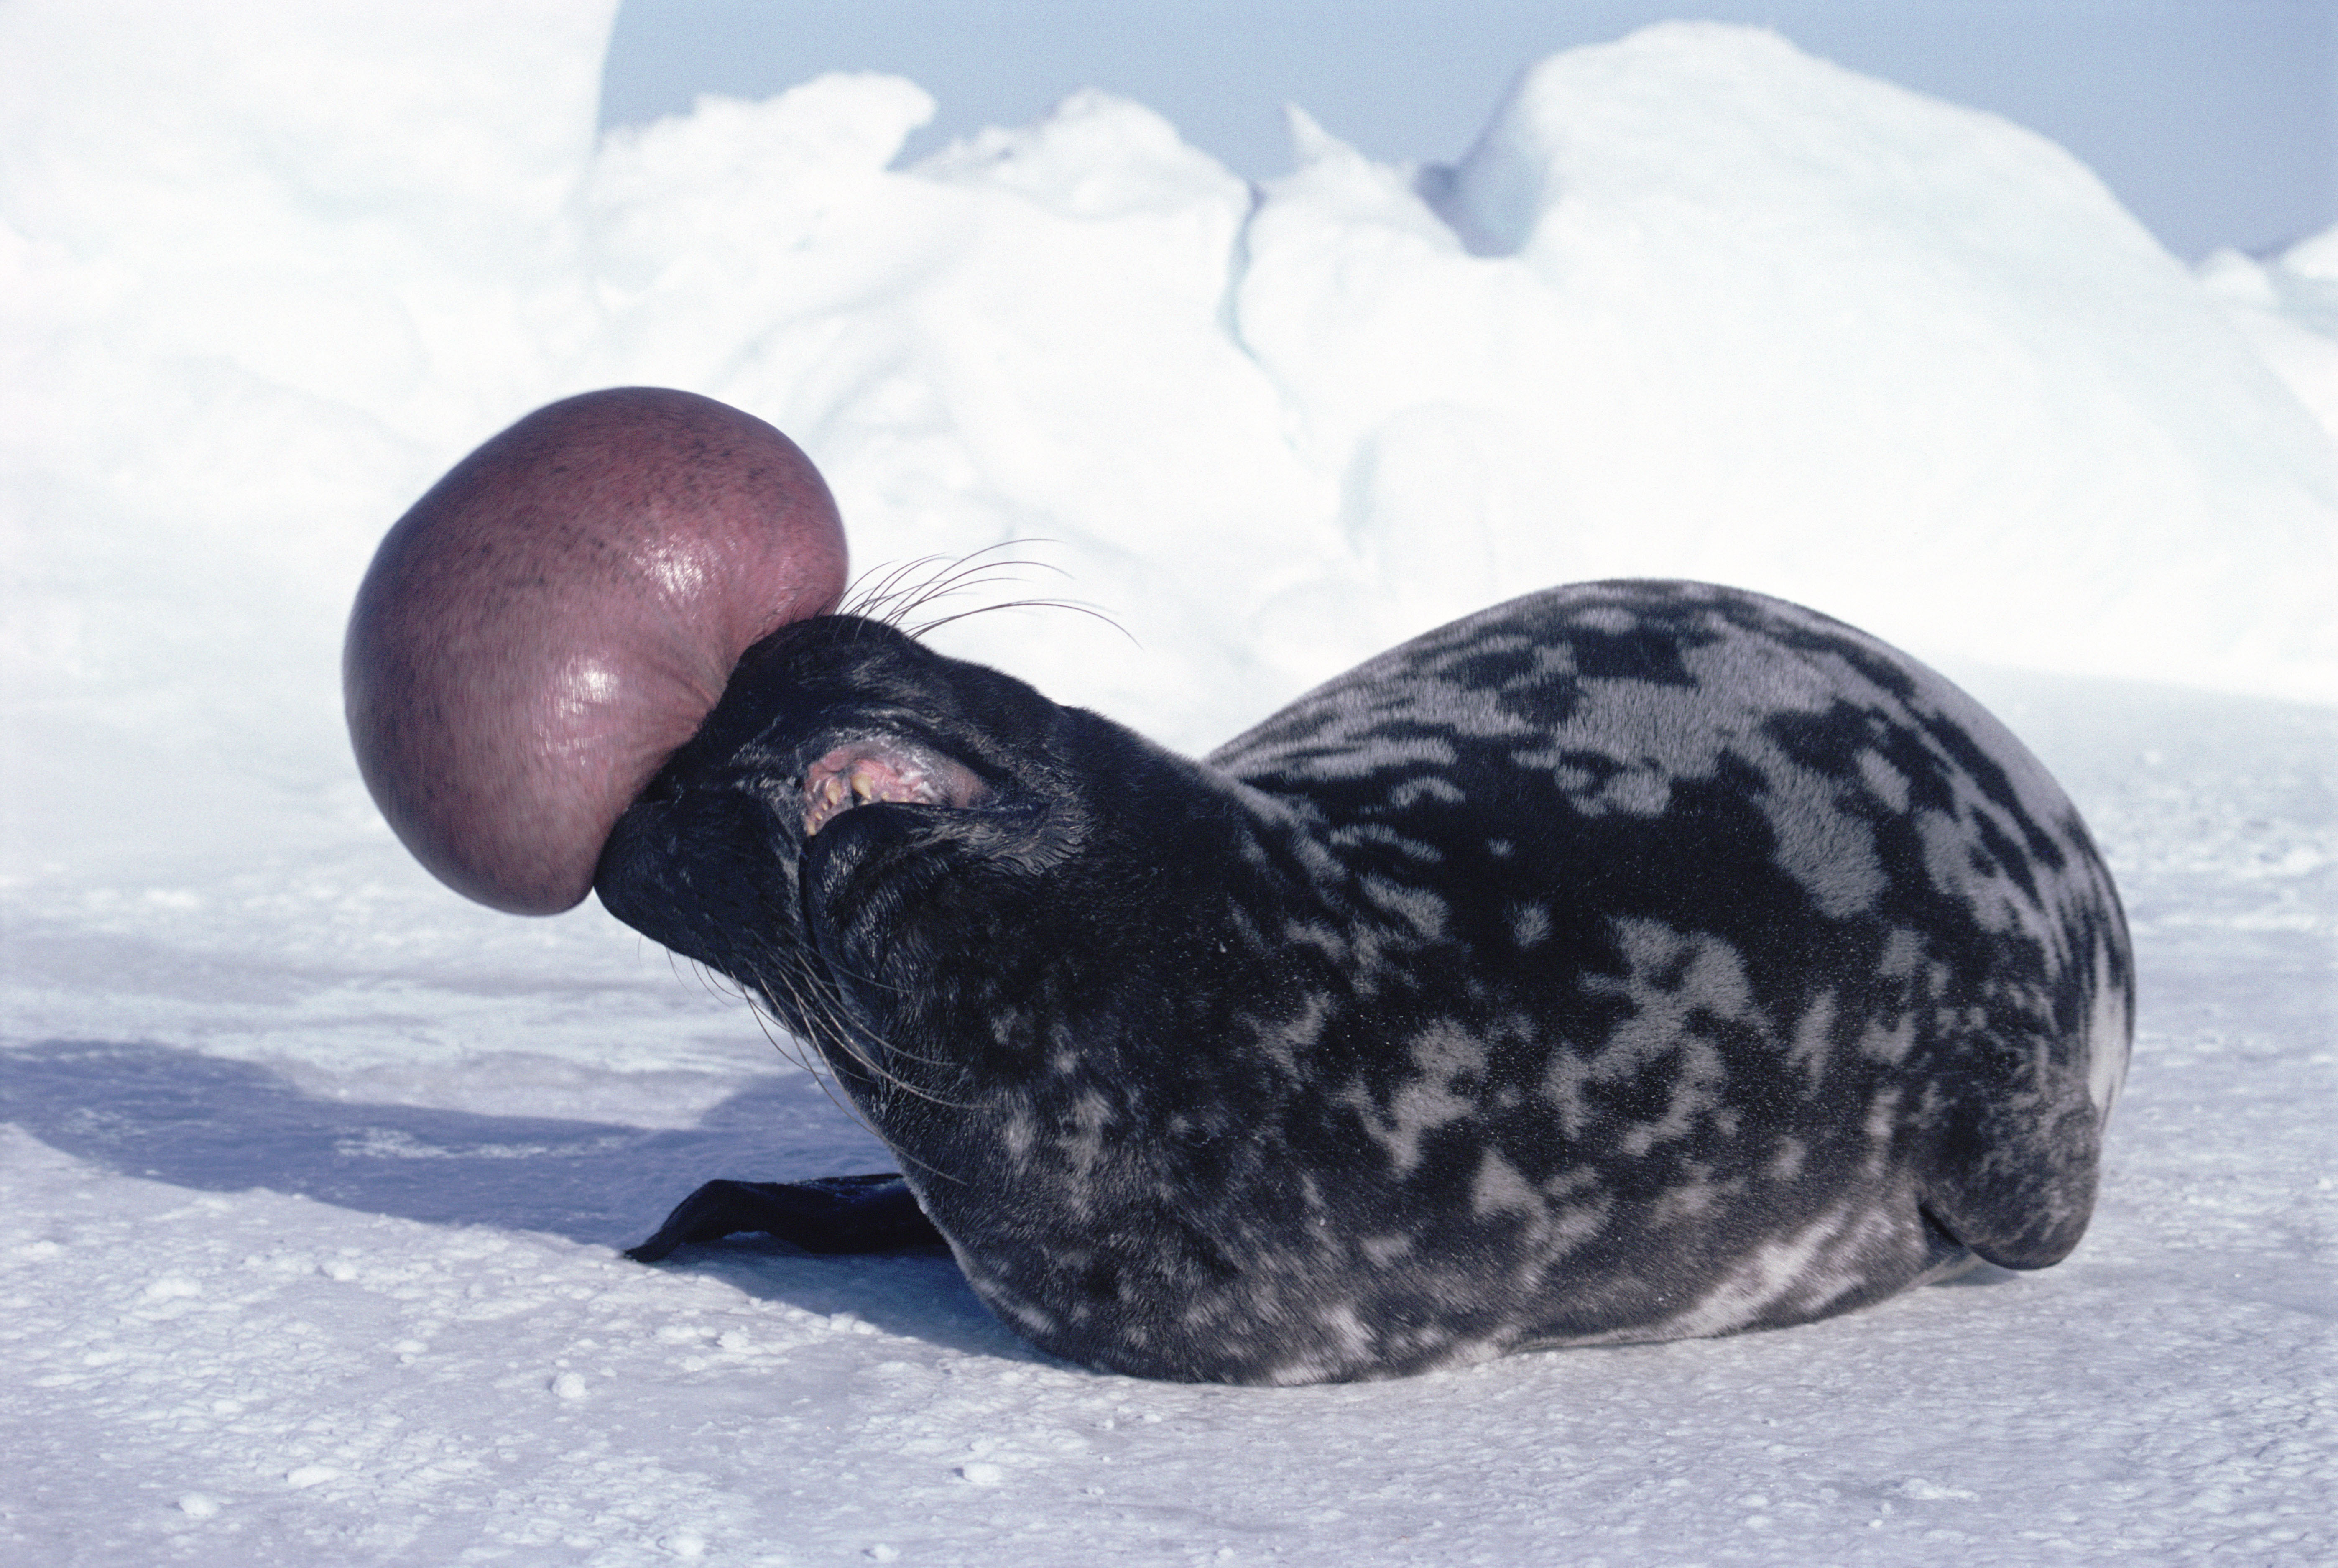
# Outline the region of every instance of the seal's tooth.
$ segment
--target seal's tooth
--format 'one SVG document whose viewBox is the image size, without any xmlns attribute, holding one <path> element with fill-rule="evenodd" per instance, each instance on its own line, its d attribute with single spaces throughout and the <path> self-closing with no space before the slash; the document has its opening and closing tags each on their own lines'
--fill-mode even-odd
<svg viewBox="0 0 2338 1568">
<path fill-rule="evenodd" d="M 807 800 L 802 829 L 808 837 L 814 834 L 845 807 L 845 784 L 838 774 L 827 774 L 807 781 L 804 792 Z"/>
</svg>

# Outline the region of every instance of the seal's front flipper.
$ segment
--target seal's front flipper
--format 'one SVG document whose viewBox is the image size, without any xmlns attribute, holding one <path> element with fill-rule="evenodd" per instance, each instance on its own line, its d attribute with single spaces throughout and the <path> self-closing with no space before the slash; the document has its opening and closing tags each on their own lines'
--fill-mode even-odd
<svg viewBox="0 0 2338 1568">
<path fill-rule="evenodd" d="M 624 1254 L 644 1264 L 662 1260 L 682 1244 L 711 1241 L 742 1232 L 765 1232 L 812 1253 L 832 1254 L 880 1252 L 944 1243 L 899 1174 L 888 1173 L 826 1178 L 792 1185 L 716 1179 L 703 1185 L 679 1204 L 654 1235 Z"/>
</svg>

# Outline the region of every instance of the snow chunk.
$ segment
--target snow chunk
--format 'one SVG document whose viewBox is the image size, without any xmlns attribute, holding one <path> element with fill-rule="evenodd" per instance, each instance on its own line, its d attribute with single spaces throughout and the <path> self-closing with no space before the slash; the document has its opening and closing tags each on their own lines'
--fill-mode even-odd
<svg viewBox="0 0 2338 1568">
<path fill-rule="evenodd" d="M 1142 104 L 1090 88 L 1069 95 L 1038 122 L 1018 129 L 987 128 L 915 163 L 912 173 L 937 182 L 1017 192 L 1058 215 L 1109 220 L 1132 213 L 1173 212 L 1199 203 L 1216 203 L 1244 199 L 1244 183 L 1207 154 L 1184 143 L 1171 123 Z"/>
<path fill-rule="evenodd" d="M 2225 310 L 2300 404 L 2315 418 L 2334 442 L 2338 442 L 2338 225 L 2263 262 L 2227 249 L 2212 252 L 2196 269 L 2205 289 Z"/>
<path fill-rule="evenodd" d="M 1951 1500 L 1975 1500 L 1979 1494 L 1972 1491 L 1931 1482 L 1920 1477 L 1911 1477 L 1899 1484 L 1895 1489 L 1901 1494 L 1912 1499 L 1923 1501 Z"/>
</svg>

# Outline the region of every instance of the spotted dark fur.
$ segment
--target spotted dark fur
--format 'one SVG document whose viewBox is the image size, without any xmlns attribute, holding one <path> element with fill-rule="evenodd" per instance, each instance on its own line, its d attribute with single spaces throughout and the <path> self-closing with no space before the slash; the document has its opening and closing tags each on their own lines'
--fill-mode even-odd
<svg viewBox="0 0 2338 1568">
<path fill-rule="evenodd" d="M 1533 594 L 1430 633 L 1360 666 L 1196 763 L 988 668 L 948 660 L 872 622 L 833 616 L 789 626 L 750 651 L 713 717 L 618 827 L 597 886 L 622 919 L 738 980 L 825 1056 L 991 1309 L 1047 1351 L 1150 1377 L 1283 1383 L 1402 1375 L 1529 1346 L 1667 1339 L 1797 1323 L 1854 1308 L 1979 1257 L 2019 1269 L 2061 1259 L 2088 1222 L 2101 1132 L 2126 1067 L 2133 987 L 2126 932 L 2112 883 L 2070 804 L 2011 735 L 1940 676 L 1845 625 L 1768 597 L 1695 584 L 1611 581 Z M 803 771 L 840 737 L 900 736 L 970 768 L 991 793 L 968 809 L 875 803 L 802 833 Z"/>
</svg>

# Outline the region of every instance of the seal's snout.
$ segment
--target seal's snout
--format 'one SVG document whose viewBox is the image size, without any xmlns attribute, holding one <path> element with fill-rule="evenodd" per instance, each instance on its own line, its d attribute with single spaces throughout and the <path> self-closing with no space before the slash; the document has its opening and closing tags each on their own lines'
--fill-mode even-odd
<svg viewBox="0 0 2338 1568">
<path fill-rule="evenodd" d="M 742 652 L 777 627 L 833 610 L 846 585 L 846 544 L 830 492 L 810 460 L 779 430 L 736 409 L 683 391 L 631 387 L 576 396 L 530 414 L 463 459 L 388 531 L 358 594 L 344 650 L 345 696 L 352 740 L 368 786 L 402 842 L 435 873 L 467 896 L 516 913 L 557 913 L 584 898 L 616 820 L 714 707 Z"/>
<path fill-rule="evenodd" d="M 593 886 L 606 910 L 624 923 L 683 956 L 721 970 L 738 962 L 736 934 L 768 909 L 767 886 L 754 873 L 769 863 L 769 808 L 750 793 L 722 787 L 675 790 L 634 803 L 619 816 L 599 854 Z"/>
</svg>

